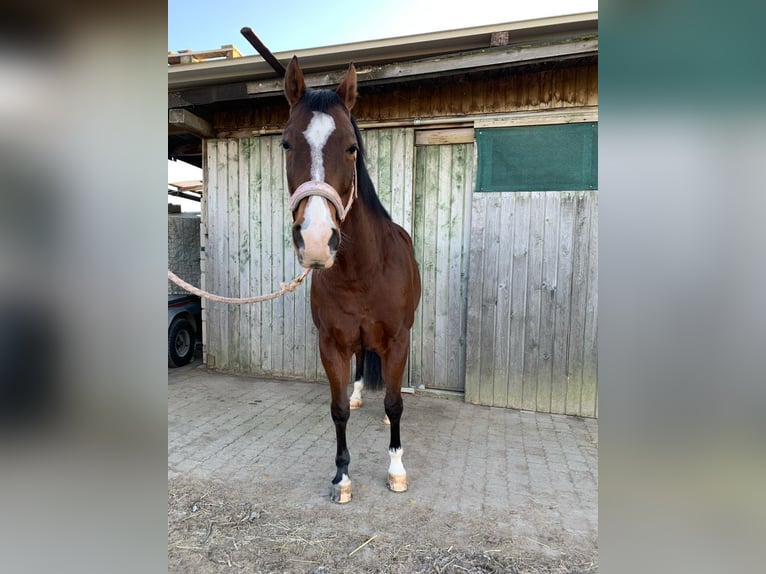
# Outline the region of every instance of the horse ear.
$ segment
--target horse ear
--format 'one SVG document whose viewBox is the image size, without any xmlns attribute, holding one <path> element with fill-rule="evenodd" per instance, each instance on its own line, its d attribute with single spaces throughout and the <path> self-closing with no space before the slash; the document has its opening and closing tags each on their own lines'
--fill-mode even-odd
<svg viewBox="0 0 766 574">
<path fill-rule="evenodd" d="M 305 82 L 303 74 L 298 62 L 297 56 L 294 55 L 287 68 L 284 83 L 284 92 L 291 108 L 299 102 L 305 90 Z"/>
<path fill-rule="evenodd" d="M 356 71 L 353 63 L 351 63 L 345 76 L 336 91 L 349 111 L 353 108 L 357 98 L 357 86 Z"/>
</svg>

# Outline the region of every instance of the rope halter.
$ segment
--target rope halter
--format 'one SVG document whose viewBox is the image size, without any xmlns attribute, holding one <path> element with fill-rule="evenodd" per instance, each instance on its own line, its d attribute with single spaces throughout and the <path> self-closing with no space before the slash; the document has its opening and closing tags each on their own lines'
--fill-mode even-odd
<svg viewBox="0 0 766 574">
<path fill-rule="evenodd" d="M 291 212 L 295 212 L 300 202 L 304 199 L 311 196 L 319 196 L 329 201 L 335 208 L 341 222 L 345 220 L 357 195 L 357 185 L 356 162 L 354 162 L 354 169 L 352 179 L 351 192 L 346 206 L 344 207 L 339 193 L 328 183 L 321 181 L 308 181 L 303 183 L 296 189 L 294 194 L 289 198 L 289 207 Z"/>
</svg>

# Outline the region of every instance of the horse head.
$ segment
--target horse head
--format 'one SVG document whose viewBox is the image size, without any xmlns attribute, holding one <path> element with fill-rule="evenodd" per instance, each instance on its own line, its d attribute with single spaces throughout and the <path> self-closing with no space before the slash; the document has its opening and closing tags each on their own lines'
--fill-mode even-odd
<svg viewBox="0 0 766 574">
<path fill-rule="evenodd" d="M 286 71 L 284 91 L 290 106 L 289 119 L 284 130 L 281 144 L 285 152 L 286 173 L 293 219 L 292 235 L 294 247 L 300 263 L 305 268 L 326 269 L 333 265 L 341 240 L 340 226 L 350 209 L 356 194 L 356 164 L 359 145 L 351 118 L 351 112 L 357 97 L 356 71 L 352 63 L 336 90 L 315 90 L 307 88 L 297 57 L 293 57 Z"/>
</svg>

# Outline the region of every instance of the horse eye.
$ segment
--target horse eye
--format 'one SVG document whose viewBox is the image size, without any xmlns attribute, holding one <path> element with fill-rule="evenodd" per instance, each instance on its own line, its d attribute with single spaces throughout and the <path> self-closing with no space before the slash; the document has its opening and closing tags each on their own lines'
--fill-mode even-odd
<svg viewBox="0 0 766 574">
<path fill-rule="evenodd" d="M 358 151 L 358 147 L 354 144 L 347 148 L 346 152 L 350 154 L 356 153 Z"/>
<path fill-rule="evenodd" d="M 290 151 L 292 148 L 292 147 L 288 142 L 283 140 L 283 141 L 280 142 L 281 147 L 286 151 Z"/>
</svg>

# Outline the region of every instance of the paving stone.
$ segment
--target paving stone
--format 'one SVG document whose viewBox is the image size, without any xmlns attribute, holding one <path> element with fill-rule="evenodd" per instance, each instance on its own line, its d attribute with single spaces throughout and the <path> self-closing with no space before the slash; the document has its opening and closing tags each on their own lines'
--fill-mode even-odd
<svg viewBox="0 0 766 574">
<path fill-rule="evenodd" d="M 598 424 L 597 420 L 473 405 L 432 396 L 404 394 L 405 408 L 402 420 L 403 461 L 410 478 L 410 491 L 405 495 L 392 495 L 385 487 L 388 458 L 389 427 L 383 424 L 383 391 L 365 392 L 363 409 L 353 410 L 347 428 L 355 504 L 369 504 L 372 509 L 387 504 L 419 504 L 443 511 L 491 510 L 505 512 L 520 532 L 527 532 L 526 514 L 544 512 L 568 530 L 583 529 L 593 538 L 597 528 Z M 267 380 L 210 372 L 197 362 L 182 368 L 168 370 L 168 478 L 186 477 L 219 480 L 275 481 L 299 497 L 304 490 L 307 503 L 323 503 L 317 496 L 327 497 L 334 469 L 335 435 L 329 407 L 329 389 L 326 384 Z"/>
</svg>

